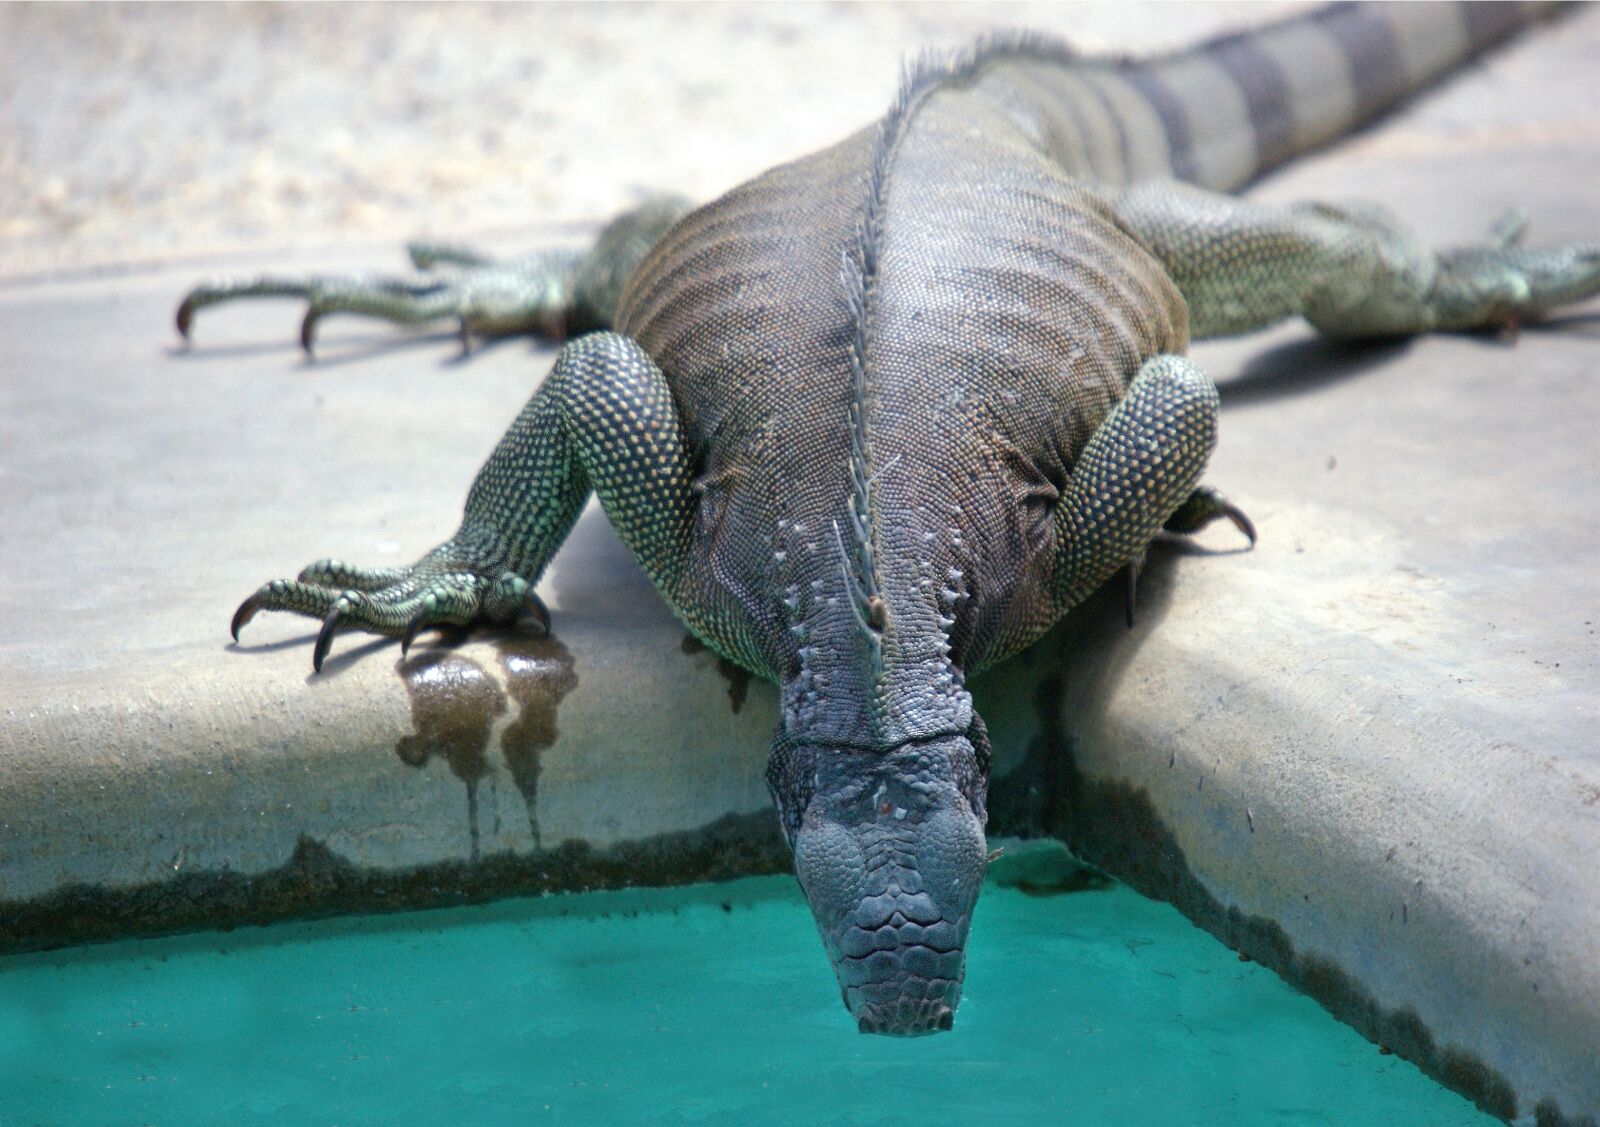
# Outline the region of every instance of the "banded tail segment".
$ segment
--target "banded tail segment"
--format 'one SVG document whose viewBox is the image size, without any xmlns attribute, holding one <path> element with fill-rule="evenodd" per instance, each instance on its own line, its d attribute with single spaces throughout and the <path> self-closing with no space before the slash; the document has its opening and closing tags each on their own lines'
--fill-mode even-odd
<svg viewBox="0 0 1600 1127">
<path fill-rule="evenodd" d="M 1030 37 L 989 45 L 990 59 L 978 87 L 1004 105 L 1023 129 L 1074 174 L 1112 188 L 1167 175 L 1215 190 L 1233 190 L 1279 164 L 1351 132 L 1558 5 L 1542 3 L 1339 3 L 1259 28 L 1214 39 L 1178 53 L 1142 60 L 1075 59 Z"/>
<path fill-rule="evenodd" d="M 1232 190 L 1294 156 L 1323 145 L 1359 127 L 1536 18 L 1548 6 L 1513 2 L 1339 4 L 1267 27 L 1207 42 L 1189 51 L 1124 71 L 1126 77 L 1158 108 L 1174 176 L 1209 188 Z"/>
</svg>

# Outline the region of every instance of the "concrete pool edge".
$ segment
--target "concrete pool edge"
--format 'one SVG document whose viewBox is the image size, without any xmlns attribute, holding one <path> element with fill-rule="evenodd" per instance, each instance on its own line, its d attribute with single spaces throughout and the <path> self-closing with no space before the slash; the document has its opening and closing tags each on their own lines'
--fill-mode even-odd
<svg viewBox="0 0 1600 1127">
<path fill-rule="evenodd" d="M 1413 713 L 1437 702 L 1401 701 L 1394 727 L 1429 731 L 1430 749 L 1474 748 L 1478 780 L 1529 833 L 1509 834 L 1495 817 L 1454 817 L 1461 778 L 1438 778 L 1436 794 L 1409 772 L 1384 765 L 1404 749 L 1400 736 L 1350 741 L 1328 762 L 1314 758 L 1327 734 L 1350 730 L 1339 707 L 1313 707 L 1297 689 L 1274 685 L 1272 705 L 1253 708 L 1234 656 L 1212 648 L 1193 611 L 1205 601 L 1186 589 L 1204 572 L 1157 567 L 1150 597 L 1171 616 L 1149 635 L 1119 643 L 1120 598 L 1107 591 L 1057 640 L 1060 672 L 1039 687 L 1042 732 L 1020 774 L 1045 794 L 1039 828 L 1065 842 L 1075 854 L 1149 896 L 1168 901 L 1226 945 L 1269 968 L 1384 1049 L 1397 1053 L 1490 1113 L 1517 1123 L 1594 1125 L 1600 1118 L 1600 965 L 1592 956 L 1594 884 L 1581 875 L 1593 849 L 1562 857 L 1562 843 L 1593 841 L 1587 794 L 1554 794 L 1521 775 L 1523 761 L 1502 716 L 1477 715 L 1461 700 L 1448 725 Z M 1270 739 L 1307 778 L 1336 772 L 1313 786 L 1320 804 L 1306 803 L 1251 743 Z M 1385 670 L 1392 686 L 1415 691 L 1421 678 L 1401 660 Z M 1384 799 L 1376 806 L 1351 797 L 1361 768 Z M 1286 630 L 1274 651 L 1293 664 L 1295 630 Z M 1397 827 L 1389 807 L 1420 807 L 1412 821 Z M 1481 752 L 1511 746 L 1516 753 L 1498 763 Z M 1233 705 L 1234 724 L 1204 722 Z M 1355 693 L 1347 704 L 1370 711 L 1374 700 Z M 1200 718 L 1169 729 L 1163 716 Z M 1213 657 L 1197 663 L 1191 644 Z"/>
<path fill-rule="evenodd" d="M 16 524 L 58 567 L 39 581 L 43 601 L 16 600 L 0 746 L 0 931 L 68 909 L 109 938 L 119 895 L 155 888 L 144 910 L 170 906 L 182 872 L 226 874 L 223 887 L 246 890 L 269 873 L 346 890 L 333 856 L 363 874 L 432 873 L 444 886 L 507 853 L 512 892 L 539 888 L 534 808 L 545 845 L 591 859 L 644 839 L 680 842 L 691 874 L 722 864 L 782 867 L 760 773 L 777 707 L 770 686 L 733 679 L 710 652 L 696 651 L 596 513 L 585 516 L 548 580 L 557 619 L 554 638 L 475 636 L 462 646 L 422 645 L 400 661 L 393 643 L 342 638 L 323 677 L 308 678 L 306 625 L 275 618 L 230 648 L 225 623 L 240 587 L 321 550 L 357 557 L 361 542 L 326 543 L 327 529 L 364 528 L 378 505 L 386 538 L 424 544 L 481 454 L 480 420 L 458 449 L 436 437 L 444 382 L 430 357 L 416 353 L 295 375 L 288 404 L 266 407 L 287 380 L 276 353 L 186 356 L 184 377 L 213 389 L 208 399 L 171 386 L 171 361 L 152 344 L 141 371 L 117 338 L 158 323 L 170 284 L 125 280 L 61 288 L 73 324 L 90 305 L 105 334 L 18 337 L 49 354 L 3 389 L 53 406 L 15 481 L 40 484 L 16 509 Z M 1492 558 L 1482 575 L 1460 564 L 1460 545 L 1422 539 L 1417 525 L 1382 517 L 1368 473 L 1395 471 L 1333 428 L 1368 425 L 1352 399 L 1420 411 L 1449 398 L 1496 422 L 1499 440 L 1549 457 L 1585 419 L 1583 340 L 1532 334 L 1519 349 L 1520 381 L 1493 375 L 1504 353 L 1476 342 L 1432 340 L 1366 360 L 1369 370 L 1404 361 L 1408 379 L 1338 379 L 1265 412 L 1230 406 L 1216 479 L 1247 498 L 1265 536 L 1255 554 L 1152 558 L 1141 585 L 1137 631 L 1121 624 L 1120 592 L 1109 592 L 1024 656 L 973 683 L 996 748 L 995 832 L 1054 832 L 1136 887 L 1174 902 L 1320 999 L 1330 983 L 1296 962 L 1386 924 L 1370 905 L 1312 926 L 1270 901 L 1289 887 L 1282 866 L 1249 851 L 1275 835 L 1328 867 L 1323 883 L 1388 893 L 1439 830 L 1459 843 L 1467 810 L 1477 876 L 1434 865 L 1449 944 L 1424 953 L 1408 937 L 1430 921 L 1396 895 L 1384 910 L 1402 919 L 1365 961 L 1315 954 L 1382 1002 L 1351 1004 L 1352 1022 L 1405 1055 L 1407 1007 L 1432 1039 L 1410 1038 L 1434 1075 L 1504 1109 L 1579 1122 L 1600 1099 L 1582 1087 L 1600 1069 L 1575 1046 L 1600 1043 L 1525 1024 L 1498 1048 L 1470 1043 L 1521 988 L 1525 936 L 1477 927 L 1464 905 L 1501 921 L 1538 886 L 1540 941 L 1597 934 L 1595 889 L 1570 858 L 1596 855 L 1582 684 L 1593 643 L 1554 632 L 1524 608 L 1585 599 L 1588 530 L 1537 526 L 1556 548 L 1523 585 L 1484 595 L 1507 571 Z M 154 559 L 198 560 L 189 583 L 150 600 L 137 566 L 106 570 L 58 510 L 93 503 L 118 465 L 174 462 L 161 486 L 119 501 L 108 530 Z M 1080 778 L 1144 791 L 1208 901 L 1177 882 L 1150 881 L 1094 838 L 1121 825 L 1116 789 L 1100 805 L 1030 778 L 1074 765 Z M 446 375 L 462 417 L 495 419 L 526 397 L 527 358 L 504 348 L 476 358 L 473 382 Z M 1466 503 L 1476 543 L 1510 542 L 1535 504 L 1568 512 L 1578 503 L 1548 485 L 1583 481 L 1530 460 L 1515 464 L 1542 492 L 1504 517 Z M 1593 969 L 1547 977 L 1535 1019 L 1600 1024 Z M 264 471 L 289 495 L 328 475 L 354 483 L 315 522 L 262 512 Z M 329 445 L 325 434 L 381 391 L 411 406 L 393 433 Z M 1391 809 L 1353 805 L 1342 822 L 1322 815 L 1353 782 L 1413 799 L 1402 833 Z M 1391 979 L 1453 962 L 1490 968 L 1473 991 L 1434 981 L 1398 991 Z M 416 442 L 409 504 L 393 506 L 388 464 L 368 447 Z M 1419 496 L 1444 497 L 1466 470 L 1426 458 L 1403 462 Z M 69 344 L 89 386 L 69 405 L 47 390 Z M 1510 660 L 1512 628 L 1553 648 L 1567 670 Z M 194 418 L 216 406 L 253 415 L 254 445 Z M 695 862 L 691 835 L 732 815 L 728 853 Z M 1551 1096 L 1549 1068 L 1526 1068 L 1527 1045 L 1567 1056 L 1564 1098 Z M 1292 959 L 1260 935 L 1232 936 L 1231 913 L 1283 927 Z M 11 295 L 0 306 L 37 323 L 62 313 L 54 301 Z M 1297 450 L 1311 433 L 1343 454 L 1338 476 Z M 538 793 L 522 785 L 511 743 L 537 745 Z M 161 433 L 117 428 L 143 410 L 186 442 L 172 451 Z M 1483 619 L 1506 624 L 1496 643 L 1464 641 L 1461 629 Z M 1484 1066 L 1461 1077 L 1444 1055 L 1461 1045 Z M 1423 642 L 1454 663 L 1436 670 L 1411 652 Z M 87 599 L 97 614 L 62 618 L 47 611 Z M 360 897 L 327 897 L 317 911 L 357 911 Z M 214 905 L 194 905 L 193 925 L 218 926 Z M 1441 504 L 1441 528 L 1470 522 Z M 1398 692 L 1428 707 L 1395 711 Z M 1330 477 L 1358 502 L 1329 498 Z M 1395 414 L 1415 440 L 1419 418 Z"/>
<path fill-rule="evenodd" d="M 0 955 L 143 937 L 364 913 L 384 913 L 482 903 L 509 897 L 681 885 L 790 872 L 788 852 L 770 817 L 764 814 L 725 816 L 703 827 L 598 848 L 575 840 L 531 855 L 506 851 L 470 860 L 445 860 L 403 869 L 373 870 L 354 865 L 324 843 L 302 835 L 282 866 L 251 874 L 225 869 L 187 872 L 168 880 L 112 889 L 78 883 L 26 902 L 0 902 Z"/>
<path fill-rule="evenodd" d="M 1386 1005 L 1359 977 L 1269 916 L 1248 912 L 1217 881 L 1226 874 L 1198 874 L 1169 823 L 1176 811 L 1159 809 L 1148 790 L 1129 783 L 1102 756 L 1086 755 L 1081 741 L 1136 739 L 1161 746 L 1147 730 L 1131 736 L 1096 729 L 1105 722 L 1076 698 L 1084 690 L 1102 685 L 1142 648 L 1122 633 L 1120 599 L 1108 591 L 996 681 L 980 682 L 980 702 L 995 719 L 995 739 L 1004 770 L 992 783 L 992 827 L 996 834 L 1047 835 L 1149 896 L 1168 901 L 1225 944 L 1271 969 L 1366 1036 L 1503 1119 L 1534 1116 L 1539 1124 L 1590 1124 L 1593 1118 L 1527 1087 L 1445 1031 L 1429 1027 L 1413 1004 Z M 768 810 L 718 817 L 698 827 L 596 846 L 576 839 L 535 852 L 502 851 L 395 868 L 354 864 L 328 845 L 301 833 L 284 863 L 262 870 L 173 871 L 171 878 L 111 888 L 77 883 L 25 901 L 0 902 L 0 951 L 12 952 L 205 928 L 230 928 L 288 919 L 457 905 L 517 895 L 703 881 L 788 871 L 788 856 Z M 1147 596 L 1151 614 L 1166 613 L 1173 584 L 1172 559 L 1153 560 Z M 1172 769 L 1190 765 L 1203 748 L 1178 747 Z M 182 757 L 172 764 L 180 773 L 205 768 L 203 757 Z"/>
</svg>

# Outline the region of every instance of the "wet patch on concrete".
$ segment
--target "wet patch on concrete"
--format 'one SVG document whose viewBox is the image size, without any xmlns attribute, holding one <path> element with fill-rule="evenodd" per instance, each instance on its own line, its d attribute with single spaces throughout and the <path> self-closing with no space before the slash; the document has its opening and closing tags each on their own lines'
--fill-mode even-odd
<svg viewBox="0 0 1600 1127">
<path fill-rule="evenodd" d="M 599 849 L 576 840 L 537 854 L 493 853 L 473 862 L 448 862 L 401 870 L 366 870 L 350 863 L 318 841 L 302 836 L 285 865 L 260 874 L 194 870 L 168 880 L 120 890 L 78 884 L 29 902 L 0 902 L 0 955 L 145 936 L 356 913 L 377 913 L 484 902 L 504 897 L 644 886 L 667 886 L 791 872 L 791 858 L 770 810 L 725 816 L 697 829 L 664 834 Z"/>
<path fill-rule="evenodd" d="M 572 653 L 556 637 L 550 636 L 530 638 L 514 637 L 496 642 L 506 679 L 506 691 L 521 711 L 501 734 L 501 752 L 510 775 L 524 801 L 534 848 L 542 848 L 537 812 L 538 786 L 542 752 L 553 745 L 559 733 L 556 721 L 559 702 L 579 684 Z"/>
<path fill-rule="evenodd" d="M 408 766 L 424 769 L 433 758 L 443 759 L 453 775 L 465 784 L 471 858 L 481 857 L 479 786 L 486 778 L 495 785 L 489 752 L 496 724 L 514 701 L 519 711 L 498 737 L 505 766 L 524 801 L 534 848 L 541 848 L 537 803 L 541 753 L 553 745 L 558 735 L 557 706 L 578 684 L 574 658 L 568 648 L 554 636 L 528 637 L 512 633 L 494 640 L 505 675 L 504 685 L 478 662 L 449 650 L 432 650 L 411 656 L 396 667 L 411 701 L 414 732 L 397 741 L 395 753 Z"/>
<path fill-rule="evenodd" d="M 478 784 L 491 773 L 486 755 L 494 722 L 508 710 L 504 691 L 477 662 L 447 651 L 428 651 L 402 660 L 397 669 L 410 697 L 415 732 L 399 739 L 394 750 L 401 761 L 414 768 L 423 768 L 435 757 L 443 759 L 453 774 L 465 784 L 471 856 L 475 861 L 480 855 Z"/>
<path fill-rule="evenodd" d="M 736 714 L 740 712 L 746 701 L 753 676 L 750 672 L 722 655 L 716 653 L 717 671 L 728 683 L 728 695 L 732 711 Z M 681 644 L 682 652 L 689 656 L 704 652 L 712 652 L 706 644 L 691 634 L 685 634 Z"/>
</svg>

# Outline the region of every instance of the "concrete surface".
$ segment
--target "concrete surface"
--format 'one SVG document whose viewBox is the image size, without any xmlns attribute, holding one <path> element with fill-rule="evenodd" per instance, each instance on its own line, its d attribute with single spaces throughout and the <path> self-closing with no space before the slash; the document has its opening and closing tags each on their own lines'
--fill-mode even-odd
<svg viewBox="0 0 1600 1127">
<path fill-rule="evenodd" d="M 288 305 L 220 310 L 201 318 L 196 351 L 172 351 L 171 307 L 199 273 L 383 266 L 398 258 L 385 241 L 421 229 L 530 246 L 569 236 L 646 184 L 705 194 L 861 123 L 888 97 L 901 49 L 998 24 L 1032 23 L 1096 42 L 1148 47 L 1218 28 L 1238 10 L 1079 8 L 278 9 L 0 8 L 0 340 L 0 614 L 0 946 L 16 948 L 150 930 L 603 884 L 715 877 L 784 867 L 760 778 L 774 695 L 691 645 L 598 519 L 585 518 L 546 584 L 556 637 L 511 634 L 413 650 L 342 635 L 322 678 L 308 677 L 311 623 L 264 615 L 231 647 L 227 616 L 256 583 L 326 554 L 375 564 L 411 558 L 449 532 L 472 473 L 551 355 L 511 341 L 455 365 L 451 341 L 330 321 L 319 365 L 299 364 Z M 1580 1121 L 1600 1117 L 1600 721 L 1597 717 L 1597 335 L 1594 308 L 1516 343 L 1448 337 L 1366 350 L 1325 348 L 1300 329 L 1195 350 L 1224 385 L 1224 436 L 1210 476 L 1247 506 L 1263 531 L 1255 554 L 1232 554 L 1225 530 L 1202 539 L 1217 554 L 1158 552 L 1143 581 L 1138 629 L 1122 629 L 1116 599 L 1102 599 L 976 690 L 997 742 L 995 830 L 1051 833 L 1296 982 L 1346 1020 L 1501 1116 Z M 1592 240 L 1600 185 L 1600 12 L 1586 10 L 1514 46 L 1383 126 L 1258 188 L 1264 197 L 1369 195 L 1389 202 L 1437 243 L 1470 239 L 1510 203 L 1531 207 L 1536 241 Z M 482 150 L 441 181 L 448 139 Z M 502 140 L 462 141 L 464 121 L 483 119 Z"/>
</svg>

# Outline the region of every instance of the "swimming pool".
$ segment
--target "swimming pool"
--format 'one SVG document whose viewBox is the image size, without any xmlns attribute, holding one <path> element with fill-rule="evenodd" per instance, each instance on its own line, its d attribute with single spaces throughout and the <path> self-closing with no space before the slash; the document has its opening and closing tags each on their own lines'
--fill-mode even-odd
<svg viewBox="0 0 1600 1127">
<path fill-rule="evenodd" d="M 1366 1040 L 1262 968 L 1239 958 L 1170 907 L 1103 881 L 1070 893 L 989 886 L 974 923 L 966 995 L 953 1033 L 904 1041 L 858 1035 L 841 1002 L 793 879 L 760 877 L 726 884 L 519 899 L 489 905 L 138 940 L 0 959 L 0 1125 L 134 1124 L 821 1123 L 1489 1124 L 1497 1121 Z"/>
</svg>

